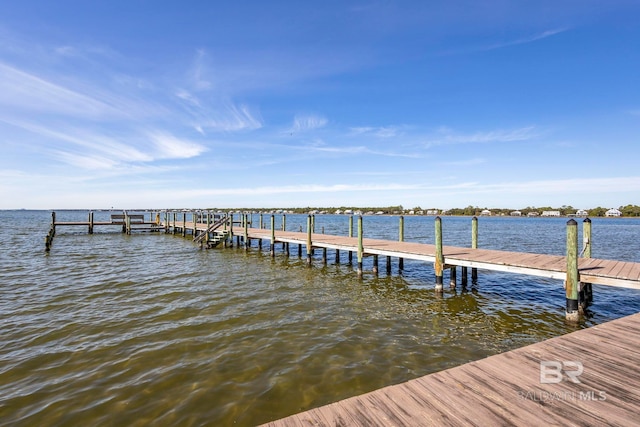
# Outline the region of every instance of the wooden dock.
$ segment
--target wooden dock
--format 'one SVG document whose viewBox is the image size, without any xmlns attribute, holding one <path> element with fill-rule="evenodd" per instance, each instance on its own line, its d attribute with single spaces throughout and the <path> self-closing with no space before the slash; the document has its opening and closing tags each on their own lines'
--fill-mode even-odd
<svg viewBox="0 0 640 427">
<path fill-rule="evenodd" d="M 567 273 L 567 260 L 566 256 L 515 252 L 475 248 L 443 246 L 444 268 L 449 269 L 457 267 L 506 272 L 565 280 Z M 329 249 L 346 252 L 358 252 L 359 239 L 355 237 L 299 232 L 254 228 L 235 226 L 232 233 L 237 239 L 243 239 L 248 248 L 254 240 L 266 240 L 273 244 L 281 243 L 297 245 L 306 248 L 308 253 L 313 249 Z M 590 258 L 581 258 L 577 261 L 580 281 L 595 284 L 640 289 L 640 263 Z M 362 238 L 362 256 L 384 256 L 390 263 L 390 258 L 409 259 L 435 263 L 437 255 L 437 245 L 409 242 Z M 201 233 L 207 230 L 207 223 L 186 221 L 173 224 L 162 223 L 163 226 L 174 227 L 181 232 L 188 230 Z"/>
<path fill-rule="evenodd" d="M 640 313 L 518 349 L 354 397 L 265 424 L 269 427 L 350 426 L 486 426 L 508 425 L 637 426 L 640 421 L 640 321 Z"/>
</svg>

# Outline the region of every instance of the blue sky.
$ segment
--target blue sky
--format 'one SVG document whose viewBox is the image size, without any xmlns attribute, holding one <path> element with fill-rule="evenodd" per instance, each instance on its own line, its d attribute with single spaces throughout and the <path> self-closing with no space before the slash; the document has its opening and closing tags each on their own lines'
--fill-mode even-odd
<svg viewBox="0 0 640 427">
<path fill-rule="evenodd" d="M 375 206 L 446 208 L 467 206 L 519 208 L 534 206 L 615 207 L 640 202 L 640 2 L 631 0 L 521 1 L 244 1 L 21 1 L 0 4 L 0 208 L 95 208 Z"/>
</svg>

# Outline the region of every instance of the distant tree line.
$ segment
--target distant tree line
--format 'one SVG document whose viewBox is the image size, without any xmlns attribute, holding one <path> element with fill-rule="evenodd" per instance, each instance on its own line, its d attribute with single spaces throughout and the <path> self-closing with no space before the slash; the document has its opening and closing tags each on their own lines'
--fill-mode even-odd
<svg viewBox="0 0 640 427">
<path fill-rule="evenodd" d="M 480 216 L 483 210 L 489 210 L 493 216 L 508 216 L 515 210 L 504 208 L 493 208 L 473 206 L 470 205 L 464 208 L 454 208 L 444 211 L 435 207 L 422 209 L 419 205 L 410 209 L 406 209 L 401 205 L 396 205 L 392 206 L 364 207 L 350 206 L 328 207 L 313 207 L 309 206 L 305 207 L 274 209 L 260 209 L 250 208 L 228 209 L 219 209 L 223 211 L 263 212 L 286 211 L 284 212 L 299 214 L 307 214 L 311 212 L 332 214 L 338 211 L 342 213 L 346 211 L 391 215 L 407 214 L 426 215 L 436 212 L 441 215 L 470 216 Z M 563 205 L 560 207 L 553 207 L 549 206 L 541 207 L 533 207 L 529 206 L 518 210 L 520 211 L 522 216 L 526 216 L 531 213 L 541 214 L 545 211 L 558 211 L 562 217 L 576 214 L 577 209 L 569 205 Z M 640 217 L 640 206 L 630 204 L 618 207 L 623 217 Z M 585 209 L 589 217 L 604 217 L 609 208 L 599 207 L 589 209 Z"/>
</svg>

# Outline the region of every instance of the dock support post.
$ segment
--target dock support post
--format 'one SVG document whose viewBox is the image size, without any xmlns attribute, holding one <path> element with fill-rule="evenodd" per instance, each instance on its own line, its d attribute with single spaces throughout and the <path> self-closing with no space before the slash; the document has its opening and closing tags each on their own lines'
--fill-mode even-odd
<svg viewBox="0 0 640 427">
<path fill-rule="evenodd" d="M 578 248 L 577 223 L 574 219 L 570 219 L 567 223 L 566 257 L 567 269 L 565 284 L 566 296 L 566 320 L 572 322 L 579 322 L 580 314 L 578 304 L 579 277 L 578 266 Z"/>
<path fill-rule="evenodd" d="M 335 249 L 335 264 L 339 264 L 340 262 L 340 251 L 339 249 Z"/>
<path fill-rule="evenodd" d="M 311 229 L 312 233 L 315 233 L 315 216 L 313 213 L 311 216 Z M 311 254 L 314 255 L 314 249 L 312 245 L 311 248 Z"/>
<path fill-rule="evenodd" d="M 244 247 L 245 251 L 247 251 L 250 245 L 250 243 L 248 235 L 248 214 L 244 213 L 246 214 L 243 214 L 244 230 Z"/>
<path fill-rule="evenodd" d="M 478 245 L 478 219 L 475 215 L 472 219 L 472 241 L 471 245 L 472 249 L 477 249 Z M 477 284 L 477 268 L 472 268 L 471 271 L 471 279 L 473 284 Z"/>
<path fill-rule="evenodd" d="M 282 216 L 282 231 L 286 231 L 286 214 L 283 213 Z M 287 243 L 285 242 L 282 243 L 282 248 L 288 256 Z"/>
<path fill-rule="evenodd" d="M 404 216 L 401 215 L 399 219 L 399 242 L 404 242 Z M 400 271 L 404 270 L 404 258 L 399 258 L 398 265 Z"/>
<path fill-rule="evenodd" d="M 200 241 L 200 246 L 201 248 L 206 244 L 208 248 L 210 238 L 211 236 L 209 231 L 211 224 L 211 215 L 209 211 L 207 209 L 206 222 L 206 232 L 205 230 L 206 235 L 204 239 Z"/>
<path fill-rule="evenodd" d="M 163 220 L 162 224 L 164 228 L 164 233 L 168 235 L 169 229 L 168 213 L 169 212 L 165 211 L 163 212 L 162 213 L 162 218 Z"/>
<path fill-rule="evenodd" d="M 386 271 L 387 275 L 390 275 L 391 273 L 391 258 L 392 257 L 388 256 L 386 258 Z"/>
<path fill-rule="evenodd" d="M 126 233 L 127 235 L 131 235 L 132 226 L 131 225 L 131 217 L 127 214 L 125 218 L 126 222 Z"/>
<path fill-rule="evenodd" d="M 197 233 L 198 214 L 194 211 L 192 214 L 193 224 L 193 229 L 192 234 L 194 238 L 196 237 Z"/>
<path fill-rule="evenodd" d="M 91 212 L 89 212 L 89 218 L 88 234 L 93 234 L 94 228 L 94 214 L 91 210 Z"/>
<path fill-rule="evenodd" d="M 468 280 L 468 269 L 466 266 L 462 266 L 464 267 L 461 267 L 461 284 L 463 288 L 463 289 L 467 286 Z"/>
<path fill-rule="evenodd" d="M 306 248 L 307 260 L 307 264 L 311 266 L 312 260 L 312 216 L 308 214 L 307 223 L 307 243 Z"/>
<path fill-rule="evenodd" d="M 183 217 L 182 219 L 183 221 L 181 233 L 182 237 L 185 238 L 187 234 L 186 220 L 187 214 L 187 213 L 183 211 L 182 215 Z M 174 220 L 174 234 L 176 234 L 176 215 L 178 215 L 174 212 L 173 216 Z"/>
<path fill-rule="evenodd" d="M 349 236 L 350 238 L 353 237 L 353 217 L 351 214 L 349 217 Z M 353 262 L 353 251 L 349 251 L 348 254 L 348 263 L 351 265 Z"/>
<path fill-rule="evenodd" d="M 327 247 L 323 248 L 323 253 L 322 257 L 323 265 L 327 265 Z"/>
<path fill-rule="evenodd" d="M 272 214 L 270 220 L 271 231 L 270 252 L 271 257 L 275 257 L 275 215 Z"/>
<path fill-rule="evenodd" d="M 455 289 L 456 288 L 457 276 L 456 278 L 457 274 L 456 266 L 453 266 L 449 268 L 450 274 L 450 287 L 451 289 Z"/>
<path fill-rule="evenodd" d="M 55 235 L 55 231 L 56 217 L 55 212 L 52 212 L 52 219 L 50 228 L 48 233 L 46 237 L 45 238 L 45 250 L 46 252 L 50 252 L 51 247 L 53 239 Z"/>
<path fill-rule="evenodd" d="M 583 258 L 591 258 L 592 240 L 592 232 L 592 222 L 589 218 L 585 218 L 583 222 L 583 250 L 582 254 Z M 583 310 L 587 307 L 593 303 L 593 298 L 592 283 L 582 283 L 581 290 L 581 306 Z"/>
<path fill-rule="evenodd" d="M 259 215 L 259 229 L 263 229 L 263 215 L 261 212 Z M 262 249 L 262 238 L 259 238 L 258 241 L 258 245 L 259 249 Z"/>
<path fill-rule="evenodd" d="M 228 241 L 228 245 L 231 247 L 233 247 L 233 236 L 234 238 L 233 231 L 233 224 L 234 220 L 233 217 L 233 213 L 230 213 L 229 218 L 229 228 Z"/>
<path fill-rule="evenodd" d="M 363 276 L 363 257 L 364 253 L 363 240 L 363 222 L 362 215 L 359 215 L 357 224 L 358 228 L 358 240 L 357 263 L 357 273 L 360 278 Z"/>
<path fill-rule="evenodd" d="M 434 266 L 436 279 L 435 290 L 437 292 L 443 292 L 443 281 L 444 261 L 442 243 L 442 223 L 441 219 L 438 215 L 435 219 L 435 241 L 436 251 L 435 262 Z"/>
<path fill-rule="evenodd" d="M 298 258 L 301 258 L 302 256 L 302 244 L 298 244 Z"/>
<path fill-rule="evenodd" d="M 379 257 L 376 253 L 374 256 L 373 254 L 373 274 L 377 276 L 379 272 Z"/>
</svg>

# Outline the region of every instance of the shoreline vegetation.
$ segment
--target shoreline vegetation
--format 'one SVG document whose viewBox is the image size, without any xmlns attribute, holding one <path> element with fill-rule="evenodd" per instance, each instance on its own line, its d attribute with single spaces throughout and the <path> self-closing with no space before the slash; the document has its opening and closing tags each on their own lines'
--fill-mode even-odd
<svg viewBox="0 0 640 427">
<path fill-rule="evenodd" d="M 329 207 L 313 207 L 267 208 L 224 208 L 214 207 L 200 208 L 124 209 L 131 212 L 167 210 L 189 212 L 195 210 L 209 210 L 217 212 L 234 213 L 297 214 L 335 214 L 358 215 L 405 215 L 428 216 L 505 216 L 520 217 L 524 216 L 531 217 L 640 217 L 640 206 L 631 204 L 615 208 L 596 207 L 589 209 L 577 209 L 571 206 L 564 205 L 560 207 L 527 207 L 519 209 L 478 207 L 470 205 L 464 208 L 453 208 L 449 209 L 429 208 L 424 209 L 419 206 L 411 208 L 405 208 L 401 205 L 391 206 L 365 207 L 351 206 Z M 56 211 L 75 211 L 79 210 L 112 211 L 122 211 L 123 209 L 112 209 L 50 209 Z M 11 210 L 28 210 L 26 209 L 7 209 Z"/>
<path fill-rule="evenodd" d="M 411 208 L 405 208 L 401 205 L 396 206 L 378 207 L 312 207 L 277 209 L 261 209 L 249 208 L 227 209 L 215 209 L 226 212 L 242 212 L 308 214 L 343 214 L 366 215 L 393 215 L 448 216 L 513 216 L 518 217 L 523 216 L 536 217 L 540 216 L 545 217 L 640 217 L 640 206 L 634 205 L 621 206 L 617 208 L 609 208 L 599 207 L 588 209 L 577 209 L 571 206 L 564 205 L 560 208 L 546 207 L 528 207 L 520 209 L 500 208 L 492 208 L 473 206 L 462 208 L 441 209 L 435 208 L 424 209 L 419 206 Z"/>
</svg>

